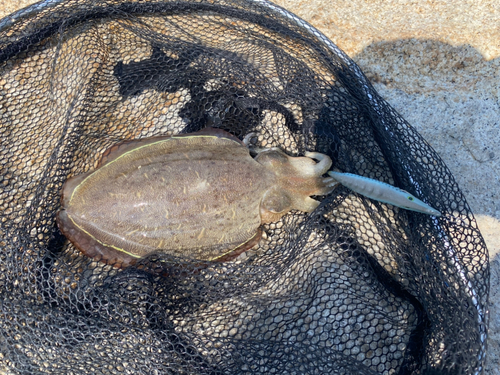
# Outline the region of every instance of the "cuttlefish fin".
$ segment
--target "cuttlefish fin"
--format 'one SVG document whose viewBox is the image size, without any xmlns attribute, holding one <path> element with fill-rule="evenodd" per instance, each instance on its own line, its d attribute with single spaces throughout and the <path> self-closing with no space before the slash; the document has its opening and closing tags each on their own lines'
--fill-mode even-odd
<svg viewBox="0 0 500 375">
<path fill-rule="evenodd" d="M 359 176 L 354 174 L 329 171 L 328 174 L 341 184 L 346 187 L 364 196 L 381 202 L 386 203 L 405 209 L 440 217 L 441 213 L 427 204 L 417 198 L 408 192 L 383 182 L 362 176 Z"/>
</svg>

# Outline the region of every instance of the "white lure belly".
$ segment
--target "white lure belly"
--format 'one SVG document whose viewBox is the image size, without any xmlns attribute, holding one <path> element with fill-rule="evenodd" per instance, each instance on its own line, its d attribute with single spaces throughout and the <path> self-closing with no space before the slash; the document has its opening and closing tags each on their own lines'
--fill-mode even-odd
<svg viewBox="0 0 500 375">
<path fill-rule="evenodd" d="M 383 182 L 354 174 L 329 171 L 328 174 L 341 184 L 346 187 L 362 195 L 375 200 L 402 208 L 439 217 L 441 213 L 427 204 L 417 198 L 408 192 Z"/>
</svg>

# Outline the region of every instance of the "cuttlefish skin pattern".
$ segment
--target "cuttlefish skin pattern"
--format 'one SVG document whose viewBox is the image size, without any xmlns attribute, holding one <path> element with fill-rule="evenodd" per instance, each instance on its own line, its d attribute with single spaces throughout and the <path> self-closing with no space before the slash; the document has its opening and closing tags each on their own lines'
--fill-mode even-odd
<svg viewBox="0 0 500 375">
<path fill-rule="evenodd" d="M 110 148 L 104 155 L 96 170 L 70 178 L 63 187 L 60 210 L 57 215 L 58 226 L 68 239 L 87 256 L 121 268 L 135 264 L 137 260 L 153 253 L 165 253 L 172 256 L 202 261 L 226 261 L 234 258 L 257 243 L 261 237 L 260 225 L 275 222 L 292 209 L 311 213 L 320 203 L 309 196 L 329 194 L 337 184 L 332 177 L 322 177 L 332 165 L 331 159 L 324 154 L 314 153 L 315 162 L 311 157 L 290 157 L 278 148 L 258 149 L 256 157 L 252 158 L 248 148 L 234 136 L 219 129 L 210 128 L 194 133 L 124 142 Z"/>
</svg>

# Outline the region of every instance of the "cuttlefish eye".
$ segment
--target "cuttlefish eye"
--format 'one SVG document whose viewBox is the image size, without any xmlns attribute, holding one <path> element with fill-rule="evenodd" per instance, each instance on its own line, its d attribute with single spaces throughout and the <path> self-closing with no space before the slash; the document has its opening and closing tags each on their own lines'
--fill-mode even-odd
<svg viewBox="0 0 500 375">
<path fill-rule="evenodd" d="M 272 148 L 272 149 L 267 150 L 260 153 L 256 156 L 255 160 L 259 162 L 260 164 L 273 167 L 281 165 L 289 162 L 289 157 L 280 150 Z"/>
</svg>

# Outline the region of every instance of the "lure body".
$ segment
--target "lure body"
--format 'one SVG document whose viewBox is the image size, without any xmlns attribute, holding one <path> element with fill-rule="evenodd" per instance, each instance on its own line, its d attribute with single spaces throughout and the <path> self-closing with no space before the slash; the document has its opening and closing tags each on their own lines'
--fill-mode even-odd
<svg viewBox="0 0 500 375">
<path fill-rule="evenodd" d="M 441 213 L 427 204 L 417 198 L 408 192 L 383 182 L 354 174 L 329 171 L 328 174 L 341 184 L 346 187 L 362 195 L 375 200 L 402 208 L 439 217 Z"/>
</svg>

